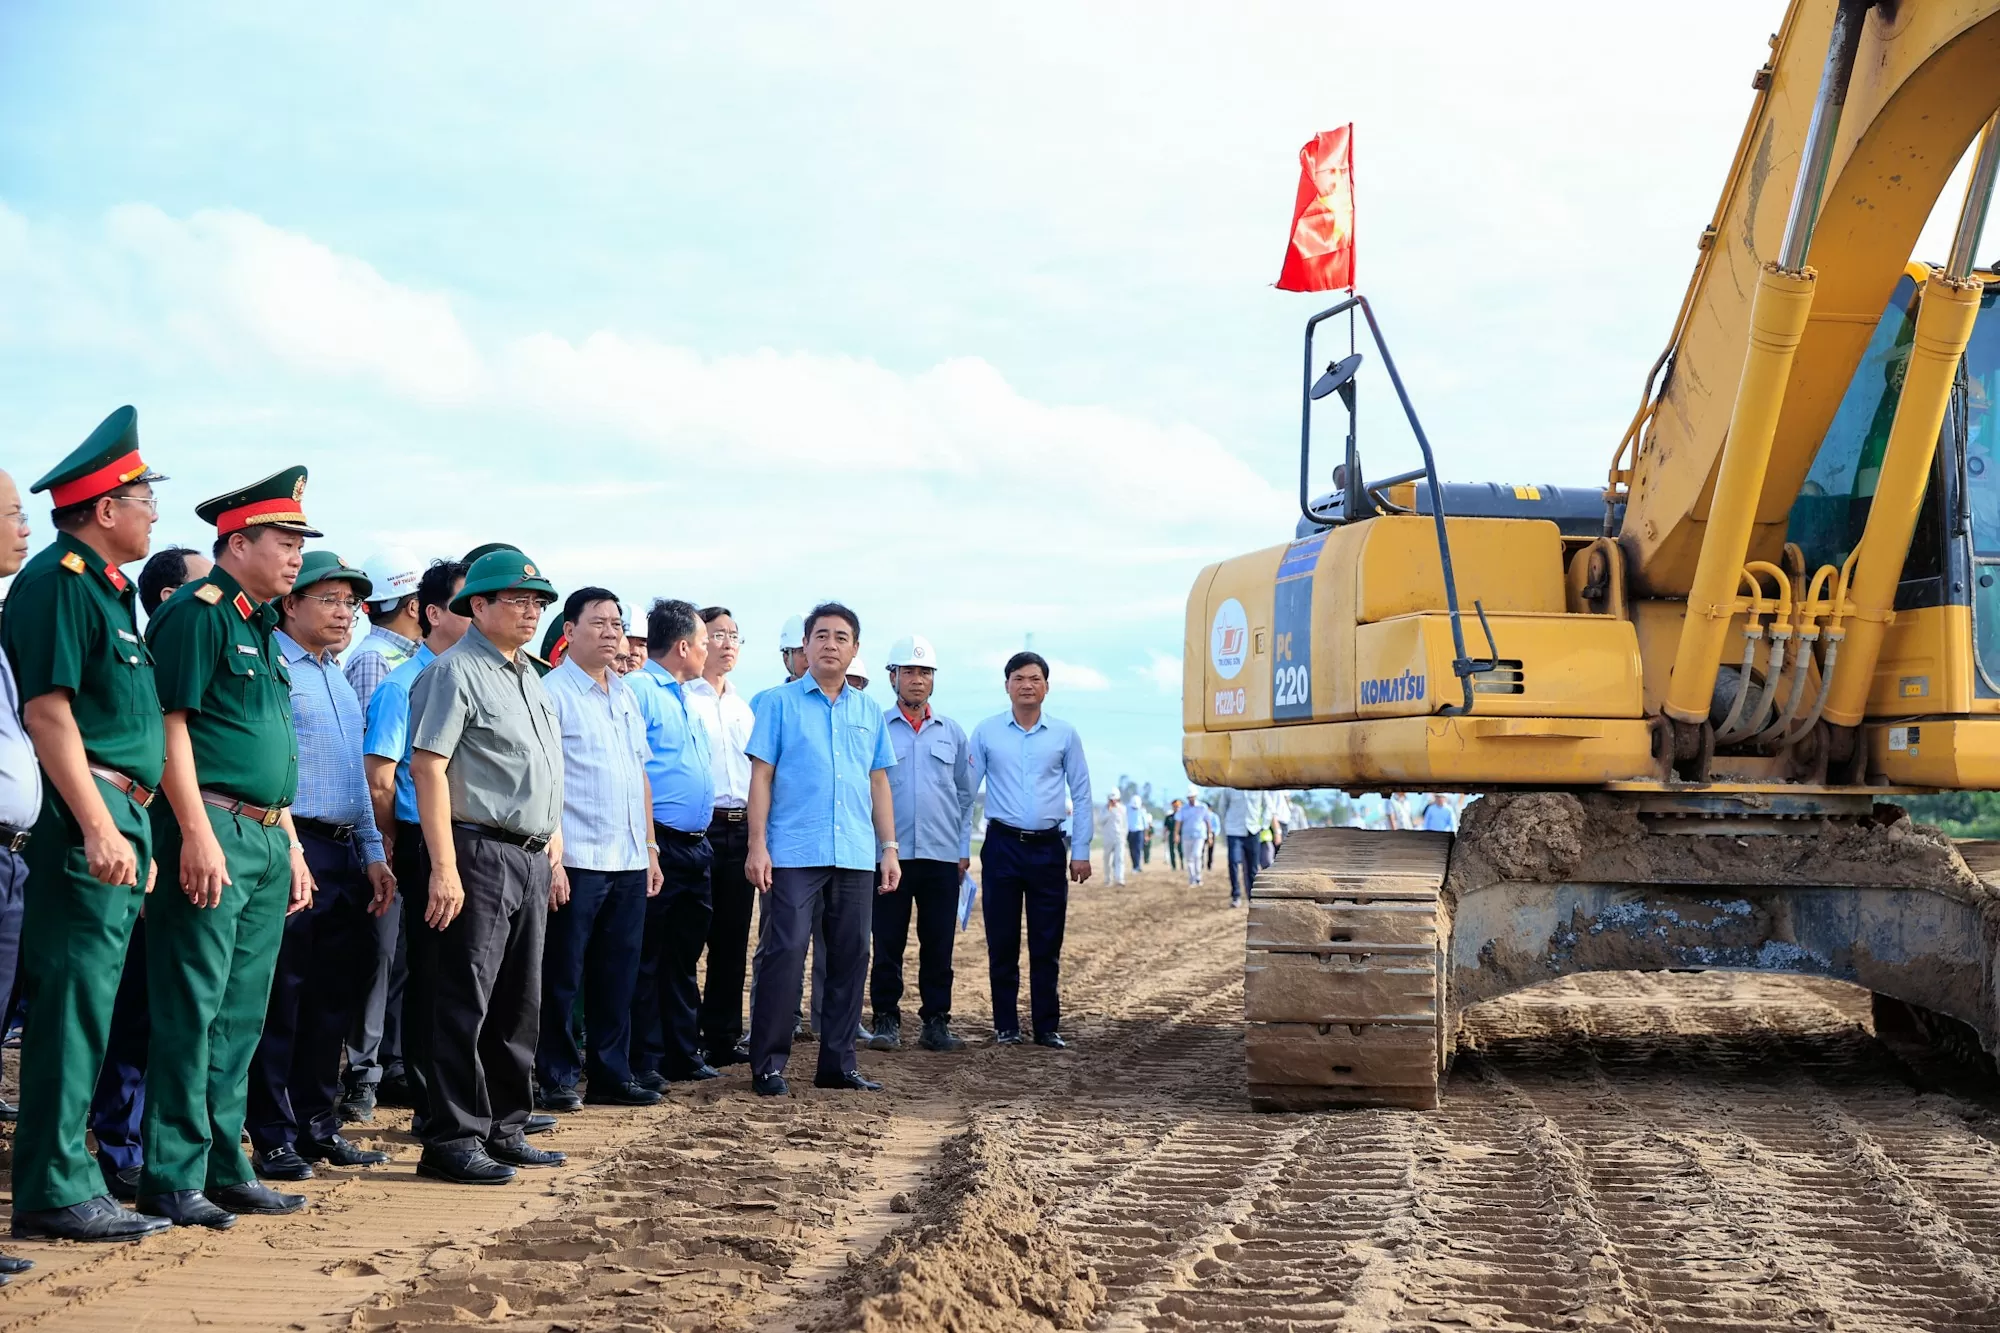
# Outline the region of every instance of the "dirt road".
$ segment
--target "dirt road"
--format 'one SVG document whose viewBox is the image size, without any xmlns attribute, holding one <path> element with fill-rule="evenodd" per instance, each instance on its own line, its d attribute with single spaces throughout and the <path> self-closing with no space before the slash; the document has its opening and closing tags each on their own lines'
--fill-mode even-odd
<svg viewBox="0 0 2000 1333">
<path fill-rule="evenodd" d="M 41 1267 L 0 1294 L 0 1326 L 15 1328 L 427 1329 L 485 1324 L 524 1329 L 1184 1329 L 2000 1329 L 2000 1089 L 1891 1052 L 1868 1033 L 1866 996 L 1836 985 L 1778 978 L 1609 974 L 1509 998 L 1476 1011 L 1440 1111 L 1253 1117 L 1241 1096 L 1241 915 L 1225 908 L 1226 887 L 1189 890 L 1158 868 L 1124 891 L 1089 885 L 1072 902 L 1065 987 L 1074 1051 L 981 1046 L 960 1057 L 911 1052 L 863 1057 L 889 1091 L 874 1097 L 801 1091 L 778 1103 L 752 1098 L 741 1074 L 641 1113 L 588 1108 L 543 1142 L 572 1151 L 573 1166 L 494 1191 L 416 1181 L 413 1145 L 392 1120 L 359 1138 L 396 1154 L 392 1166 L 310 1182 L 311 1213 L 111 1250 L 19 1243 Z M 970 1035 L 987 1035 L 983 945 L 976 929 L 960 937 L 959 1019 Z"/>
</svg>

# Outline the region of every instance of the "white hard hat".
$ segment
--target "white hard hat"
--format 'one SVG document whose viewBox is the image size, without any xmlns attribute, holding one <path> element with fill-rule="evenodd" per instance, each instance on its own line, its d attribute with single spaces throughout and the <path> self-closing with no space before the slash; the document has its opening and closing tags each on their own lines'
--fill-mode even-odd
<svg viewBox="0 0 2000 1333">
<path fill-rule="evenodd" d="M 417 592 L 424 569 L 416 558 L 401 548 L 391 548 L 368 559 L 363 566 L 372 586 L 368 601 L 371 605 L 398 601 Z"/>
<path fill-rule="evenodd" d="M 850 678 L 857 678 L 865 682 L 870 679 L 870 674 L 861 656 L 857 653 L 846 672 L 846 676 Z"/>
<path fill-rule="evenodd" d="M 892 646 L 886 666 L 893 668 L 906 666 L 929 668 L 935 670 L 938 666 L 937 655 L 929 640 L 921 636 L 906 636 L 896 641 Z"/>
<path fill-rule="evenodd" d="M 804 617 L 795 615 L 786 620 L 781 630 L 779 648 L 783 651 L 801 649 L 805 646 L 804 631 Z"/>
</svg>

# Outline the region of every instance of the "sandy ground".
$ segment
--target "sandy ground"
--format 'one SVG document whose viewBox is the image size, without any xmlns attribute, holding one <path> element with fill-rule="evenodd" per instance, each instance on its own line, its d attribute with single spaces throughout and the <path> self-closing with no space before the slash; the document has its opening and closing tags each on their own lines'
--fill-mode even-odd
<svg viewBox="0 0 2000 1333">
<path fill-rule="evenodd" d="M 1880 1043 L 1868 1032 L 1866 996 L 1837 985 L 1780 978 L 1607 974 L 1526 992 L 1475 1010 L 1440 1111 L 1253 1116 L 1245 1104 L 1239 1030 L 1243 921 L 1216 885 L 1190 890 L 1157 867 L 1122 891 L 1093 884 L 1073 895 L 1065 984 L 1073 1051 L 991 1047 L 978 930 L 960 936 L 959 1021 L 978 1046 L 963 1055 L 863 1054 L 864 1068 L 889 1086 L 877 1097 L 800 1090 L 776 1103 L 753 1098 L 741 1073 L 643 1112 L 588 1108 L 539 1141 L 571 1152 L 572 1165 L 501 1189 L 453 1188 L 413 1177 L 414 1147 L 390 1120 L 357 1138 L 395 1153 L 393 1165 L 311 1181 L 312 1212 L 117 1248 L 12 1243 L 40 1266 L 0 1294 L 0 1326 L 62 1329 L 666 1329 L 1511 1329 L 2000 1329 L 2000 1088 Z M 811 1047 L 794 1061 L 809 1082 Z"/>
</svg>

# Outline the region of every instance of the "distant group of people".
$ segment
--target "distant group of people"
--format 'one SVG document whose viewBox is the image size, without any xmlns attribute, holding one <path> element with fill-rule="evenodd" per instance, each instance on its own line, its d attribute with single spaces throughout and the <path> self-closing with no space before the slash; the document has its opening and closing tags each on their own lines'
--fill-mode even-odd
<svg viewBox="0 0 2000 1333">
<path fill-rule="evenodd" d="M 13 1166 L 15 1237 L 133 1240 L 177 1224 L 226 1229 L 243 1213 L 292 1213 L 307 1201 L 275 1185 L 387 1160 L 340 1133 L 388 1101 L 412 1105 L 424 1177 L 494 1185 L 565 1158 L 528 1141 L 586 1102 L 649 1106 L 671 1085 L 747 1063 L 756 1094 L 783 1095 L 794 1040 L 817 1035 L 816 1087 L 873 1092 L 854 1050 L 902 1045 L 903 952 L 915 916 L 923 1047 L 963 1050 L 952 1028 L 952 948 L 979 790 L 985 791 L 982 898 L 996 1043 L 1065 1048 L 1058 982 L 1069 885 L 1090 879 L 1093 801 L 1081 737 L 1042 707 L 1051 683 L 1045 658 L 1017 652 L 1002 671 L 1009 706 L 968 731 L 930 707 L 938 654 L 921 636 L 900 639 L 887 660 L 896 702 L 883 710 L 861 693 L 859 616 L 831 601 L 788 623 L 780 645 L 788 680 L 745 701 L 729 682 L 742 639 L 728 608 L 656 599 L 637 626 L 613 591 L 592 585 L 561 597 L 531 556 L 497 541 L 452 559 L 355 565 L 311 541 L 301 466 L 197 505 L 217 534 L 208 557 L 181 547 L 147 557 L 159 507 L 128 406 L 30 488 L 51 494 L 55 540 L 28 560 L 29 524 L 12 479 L 0 471 L 0 576 L 15 575 L 0 634 L 0 969 L 21 961 L 26 1016 Z M 815 1025 L 801 1013 L 807 955 L 813 956 Z M 1018 1002 L 1024 926 L 1030 975 L 1027 1023 Z M 0 1278 L 30 1265 L 0 1255 Z"/>
</svg>

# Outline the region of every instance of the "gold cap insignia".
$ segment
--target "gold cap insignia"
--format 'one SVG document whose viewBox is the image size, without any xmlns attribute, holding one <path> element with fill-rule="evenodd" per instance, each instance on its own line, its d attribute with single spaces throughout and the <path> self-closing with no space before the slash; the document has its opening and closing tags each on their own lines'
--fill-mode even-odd
<svg viewBox="0 0 2000 1333">
<path fill-rule="evenodd" d="M 214 584 L 203 584 L 195 588 L 192 595 L 197 599 L 209 605 L 217 605 L 221 600 L 222 594 L 220 589 Z"/>
<path fill-rule="evenodd" d="M 74 552 L 64 553 L 59 563 L 63 568 L 73 573 L 80 574 L 86 571 L 86 565 L 81 556 Z"/>
<path fill-rule="evenodd" d="M 524 576 L 533 577 L 537 576 L 537 572 L 536 567 L 531 564 L 524 564 L 523 569 Z"/>
<path fill-rule="evenodd" d="M 292 497 L 295 502 L 302 501 L 303 494 L 306 486 L 306 479 L 302 476 L 296 480 L 293 488 Z"/>
</svg>

